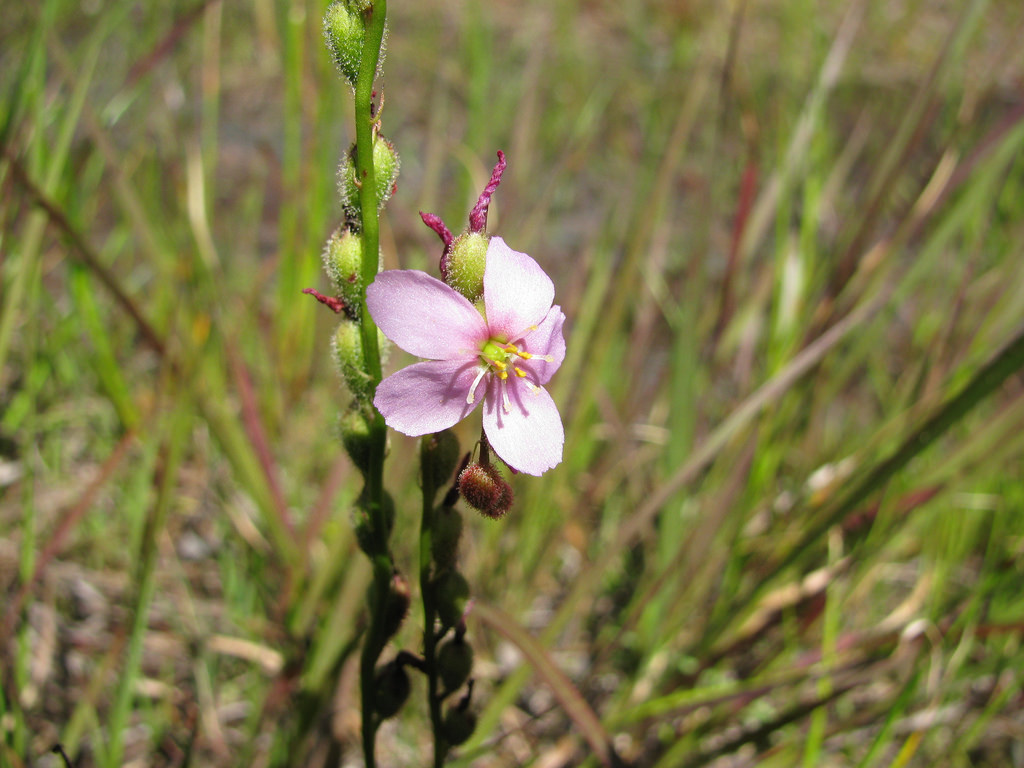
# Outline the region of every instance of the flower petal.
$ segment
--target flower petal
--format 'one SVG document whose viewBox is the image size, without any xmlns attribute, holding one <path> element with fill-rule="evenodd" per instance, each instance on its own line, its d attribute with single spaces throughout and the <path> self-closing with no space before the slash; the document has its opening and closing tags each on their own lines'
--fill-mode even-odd
<svg viewBox="0 0 1024 768">
<path fill-rule="evenodd" d="M 557 407 L 546 390 L 540 387 L 529 388 L 523 380 L 510 377 L 505 383 L 509 401 L 507 412 L 504 406 L 501 381 L 497 376 L 490 376 L 483 414 L 483 425 L 488 441 L 495 452 L 504 462 L 517 471 L 537 476 L 561 463 L 564 438 L 564 430 Z"/>
<path fill-rule="evenodd" d="M 542 321 L 551 307 L 554 296 L 554 287 L 552 281 L 535 260 L 526 254 L 515 251 L 508 247 L 502 238 L 494 236 L 489 242 L 484 275 L 484 297 L 487 321 L 492 337 L 504 337 L 509 340 Z"/>
<path fill-rule="evenodd" d="M 561 365 L 565 357 L 566 345 L 563 333 L 563 325 L 566 317 L 557 304 L 551 308 L 542 322 L 533 330 L 514 342 L 519 349 L 534 356 L 533 359 L 517 361 L 517 365 L 532 375 L 530 379 L 534 384 L 545 385 Z M 540 358 L 550 357 L 551 361 Z"/>
<path fill-rule="evenodd" d="M 388 426 L 406 435 L 415 436 L 438 432 L 454 425 L 472 412 L 484 391 L 477 391 L 476 403 L 467 403 L 467 396 L 480 370 L 477 360 L 450 360 L 420 362 L 409 366 L 384 379 L 377 387 L 374 404 L 383 416 Z"/>
<path fill-rule="evenodd" d="M 439 280 L 418 270 L 390 270 L 379 273 L 374 281 L 367 289 L 367 303 L 371 316 L 385 336 L 407 352 L 420 357 L 438 360 L 451 360 L 475 357 L 479 351 L 480 344 L 488 338 L 487 325 L 480 314 L 467 299 Z"/>
</svg>

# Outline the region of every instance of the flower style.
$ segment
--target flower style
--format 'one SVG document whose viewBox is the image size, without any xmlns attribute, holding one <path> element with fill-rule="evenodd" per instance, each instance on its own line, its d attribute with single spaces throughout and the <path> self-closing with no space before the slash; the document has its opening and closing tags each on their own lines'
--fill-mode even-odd
<svg viewBox="0 0 1024 768">
<path fill-rule="evenodd" d="M 561 462 L 564 431 L 556 405 L 543 387 L 565 359 L 564 314 L 553 302 L 555 286 L 533 258 L 509 248 L 500 237 L 492 237 L 488 246 L 484 276 L 484 315 L 463 296 L 438 279 L 417 270 L 396 270 L 381 272 L 367 289 L 367 304 L 372 317 L 383 333 L 403 350 L 427 360 L 409 366 L 384 379 L 377 388 L 374 403 L 390 427 L 411 437 L 442 431 L 468 416 L 483 400 L 483 425 L 487 440 L 500 459 L 517 471 L 537 476 Z"/>
</svg>

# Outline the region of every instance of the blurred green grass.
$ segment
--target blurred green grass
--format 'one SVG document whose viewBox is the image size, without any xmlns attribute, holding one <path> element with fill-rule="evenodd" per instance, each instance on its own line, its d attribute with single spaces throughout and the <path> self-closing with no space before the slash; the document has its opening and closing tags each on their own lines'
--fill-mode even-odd
<svg viewBox="0 0 1024 768">
<path fill-rule="evenodd" d="M 496 604 L 530 633 L 577 688 L 634 765 L 1004 765 L 1020 763 L 1023 515 L 1020 344 L 1024 313 L 1024 66 L 1017 52 L 1024 12 L 1017 2 L 572 2 L 546 3 L 392 2 L 382 129 L 402 152 L 402 176 L 382 226 L 385 265 L 435 269 L 439 245 L 416 211 L 436 211 L 458 230 L 500 147 L 510 162 L 489 226 L 551 271 L 568 318 L 569 356 L 552 385 L 567 425 L 566 462 L 541 480 L 518 480 L 516 511 L 499 524 L 470 518 L 463 565 L 480 605 Z M 11 10 L 0 33 L 0 450 L 0 574 L 4 589 L 0 765 L 60 765 L 48 749 L 59 740 L 78 765 L 338 765 L 359 753 L 352 665 L 368 571 L 351 538 L 347 511 L 359 483 L 337 446 L 332 426 L 343 396 L 327 358 L 331 317 L 298 291 L 321 284 L 319 248 L 339 218 L 333 169 L 350 140 L 349 94 L 332 70 L 318 26 L 325 2 L 169 3 L 160 12 L 138 3 L 48 1 Z M 552 692 L 566 681 L 522 660 L 490 625 L 471 619 L 481 728 L 455 765 L 577 765 L 593 759 Z M 413 572 L 416 507 L 412 441 L 394 435 L 387 473 L 399 505 L 395 558 Z M 420 765 L 428 731 L 418 698 L 379 738 L 385 765 Z M 415 650 L 415 611 L 399 640 Z"/>
</svg>

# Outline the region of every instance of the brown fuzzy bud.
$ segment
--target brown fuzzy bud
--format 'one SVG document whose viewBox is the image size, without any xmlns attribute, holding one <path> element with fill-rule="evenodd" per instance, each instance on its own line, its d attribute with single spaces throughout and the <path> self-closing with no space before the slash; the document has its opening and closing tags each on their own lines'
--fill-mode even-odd
<svg viewBox="0 0 1024 768">
<path fill-rule="evenodd" d="M 499 519 L 505 515 L 511 507 L 514 498 L 512 488 L 494 466 L 471 463 L 460 473 L 458 482 L 459 492 L 469 505 L 491 519 Z"/>
</svg>

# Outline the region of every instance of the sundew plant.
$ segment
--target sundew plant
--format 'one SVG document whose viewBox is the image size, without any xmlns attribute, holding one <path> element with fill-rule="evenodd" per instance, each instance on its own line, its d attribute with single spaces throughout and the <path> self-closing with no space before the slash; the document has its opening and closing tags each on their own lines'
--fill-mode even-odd
<svg viewBox="0 0 1024 768">
<path fill-rule="evenodd" d="M 369 622 L 362 644 L 360 669 L 361 724 L 364 764 L 376 765 L 375 735 L 383 720 L 399 715 L 411 693 L 410 671 L 424 675 L 433 741 L 433 765 L 443 766 L 448 750 L 469 740 L 477 722 L 472 706 L 473 649 L 467 637 L 470 585 L 459 570 L 458 547 L 464 522 L 455 507 L 460 498 L 487 517 L 501 519 L 513 505 L 514 492 L 499 468 L 538 476 L 561 463 L 565 431 L 556 405 L 544 388 L 565 357 L 564 314 L 553 302 L 555 285 L 535 260 L 487 232 L 488 209 L 506 166 L 503 152 L 469 216 L 467 230 L 455 238 L 438 215 L 420 214 L 443 242 L 438 279 L 420 270 L 379 270 L 379 214 L 397 183 L 399 163 L 396 148 L 381 134 L 383 96 L 372 89 L 380 67 L 387 4 L 341 0 L 331 5 L 325 17 L 325 36 L 340 71 L 355 92 L 356 140 L 338 172 L 345 221 L 328 241 L 323 258 L 336 295 L 326 296 L 313 289 L 305 290 L 343 318 L 334 338 L 334 357 L 353 400 L 339 430 L 341 441 L 365 481 L 354 510 L 355 537 L 374 568 L 367 598 Z M 385 663 L 379 660 L 409 612 L 410 586 L 395 559 L 390 541 L 397 519 L 395 503 L 385 488 L 385 425 L 407 436 L 421 437 L 419 479 L 422 492 L 418 570 L 423 609 L 422 652 L 401 650 Z M 404 351 L 427 360 L 406 367 L 382 380 L 378 328 Z M 459 462 L 460 444 L 451 429 L 483 405 L 481 438 Z M 437 496 L 450 485 L 439 506 Z"/>
<path fill-rule="evenodd" d="M 1003 766 L 1020 764 L 1024 716 L 1024 100 L 1024 5 L 1006 0 L 654 2 L 255 0 L 243 3 L 45 0 L 6 7 L 0 31 L 0 586 L 0 766 L 592 767 Z"/>
</svg>

